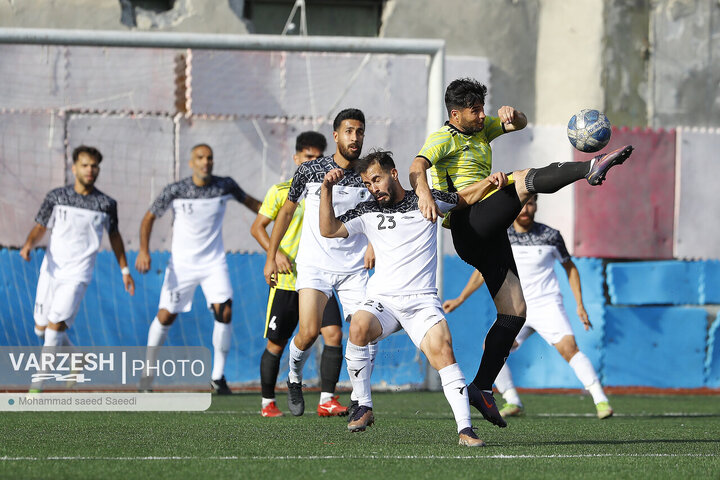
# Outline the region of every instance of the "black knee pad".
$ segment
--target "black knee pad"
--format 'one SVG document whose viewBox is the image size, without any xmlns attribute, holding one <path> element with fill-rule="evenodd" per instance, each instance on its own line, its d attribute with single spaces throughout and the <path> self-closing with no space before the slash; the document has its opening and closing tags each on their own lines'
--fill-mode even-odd
<svg viewBox="0 0 720 480">
<path fill-rule="evenodd" d="M 221 323 L 230 323 L 228 322 L 224 322 L 223 319 L 223 314 L 226 308 L 232 305 L 232 299 L 230 299 L 225 302 L 221 304 L 220 305 L 217 311 L 213 308 L 212 310 L 214 315 L 215 320 Z"/>
</svg>

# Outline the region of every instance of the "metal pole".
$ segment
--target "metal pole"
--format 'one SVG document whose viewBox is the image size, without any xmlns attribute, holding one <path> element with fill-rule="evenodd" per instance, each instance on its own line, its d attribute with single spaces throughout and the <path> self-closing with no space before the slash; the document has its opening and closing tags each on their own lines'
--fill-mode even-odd
<svg viewBox="0 0 720 480">
<path fill-rule="evenodd" d="M 440 50 L 444 49 L 444 41 L 429 39 L 396 39 L 365 37 L 250 35 L 159 32 L 41 29 L 26 29 L 0 28 L 0 44 L 30 44 L 120 47 L 239 50 L 270 50 L 332 52 L 417 54 L 434 55 Z"/>
<path fill-rule="evenodd" d="M 426 131 L 428 135 L 440 128 L 444 121 L 446 116 L 445 112 L 443 90 L 444 92 L 444 63 L 445 65 L 444 46 L 432 54 L 428 75 L 428 111 Z M 443 236 L 442 226 L 438 225 L 437 238 L 437 283 L 438 295 L 442 300 L 443 296 L 443 281 L 444 277 Z M 442 385 L 438 373 L 426 360 L 426 373 L 425 388 L 431 391 L 438 391 L 442 389 Z M 438 219 L 438 223 L 442 223 L 442 219 Z"/>
</svg>

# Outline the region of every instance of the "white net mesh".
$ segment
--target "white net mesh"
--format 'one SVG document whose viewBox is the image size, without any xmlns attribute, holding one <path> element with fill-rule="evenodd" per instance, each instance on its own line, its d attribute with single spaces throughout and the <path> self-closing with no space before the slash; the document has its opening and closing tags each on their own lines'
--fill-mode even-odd
<svg viewBox="0 0 720 480">
<path fill-rule="evenodd" d="M 80 143 L 98 147 L 104 156 L 97 187 L 118 201 L 120 226 L 132 265 L 137 248 L 139 224 L 151 202 L 166 184 L 188 175 L 189 148 L 198 143 L 208 143 L 215 151 L 215 174 L 232 176 L 250 194 L 260 200 L 271 185 L 292 176 L 295 138 L 300 131 L 315 129 L 326 135 L 332 152 L 331 121 L 339 110 L 350 107 L 362 109 L 367 117 L 365 151 L 378 146 L 393 151 L 400 170 L 406 172 L 425 136 L 427 115 L 428 57 L 421 55 L 155 49 L 22 45 L 0 45 L 0 82 L 4 86 L 0 114 L 0 246 L 19 248 L 33 225 L 35 214 L 47 191 L 70 180 L 70 153 Z M 153 271 L 143 277 L 134 272 L 139 292 L 132 300 L 122 290 L 113 256 L 103 253 L 72 333 L 75 343 L 102 345 L 144 345 L 149 323 L 155 315 L 166 254 L 156 253 Z M 254 382 L 258 381 L 267 288 L 261 275 L 264 256 L 248 229 L 255 215 L 234 202 L 227 210 L 223 233 L 227 251 L 238 252 L 229 257 L 235 290 L 233 340 L 227 375 L 230 382 Z M 0 310 L 4 345 L 35 343 L 31 314 L 40 253 L 28 265 L 13 251 L 3 252 L 6 303 Z M 383 342 L 375 382 L 394 384 L 422 383 L 425 365 L 418 361 L 416 350 L 404 334 Z M 211 345 L 212 318 L 199 291 L 192 312 L 182 316 L 170 332 L 169 344 Z M 150 250 L 168 251 L 171 237 L 171 218 L 168 214 L 154 224 Z M 305 378 L 311 382 L 318 369 L 310 361 Z"/>
</svg>

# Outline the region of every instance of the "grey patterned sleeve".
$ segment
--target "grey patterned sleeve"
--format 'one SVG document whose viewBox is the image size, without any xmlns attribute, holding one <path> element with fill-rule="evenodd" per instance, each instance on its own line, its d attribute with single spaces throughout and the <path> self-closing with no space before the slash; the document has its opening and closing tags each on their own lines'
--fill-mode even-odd
<svg viewBox="0 0 720 480">
<path fill-rule="evenodd" d="M 362 213 L 358 208 L 354 208 L 347 211 L 338 217 L 337 217 L 343 224 L 347 223 L 351 220 L 360 216 Z"/>
<path fill-rule="evenodd" d="M 169 207 L 174 199 L 177 193 L 174 188 L 176 184 L 171 184 L 166 186 L 160 194 L 155 200 L 151 206 L 149 210 L 152 214 L 158 217 L 162 216 Z"/>
<path fill-rule="evenodd" d="M 243 203 L 247 197 L 246 193 L 242 189 L 232 178 L 228 177 L 229 184 L 229 193 L 233 195 L 233 196 L 238 202 Z"/>
<path fill-rule="evenodd" d="M 306 185 L 308 180 L 308 173 L 306 164 L 301 164 L 296 171 L 293 177 L 290 188 L 288 194 L 288 200 L 297 203 L 302 196 L 305 190 Z"/>
<path fill-rule="evenodd" d="M 53 211 L 54 206 L 57 204 L 57 197 L 54 190 L 51 190 L 46 196 L 35 218 L 35 222 L 45 227 L 47 227 L 49 221 Z"/>
<path fill-rule="evenodd" d="M 109 219 L 108 224 L 108 233 L 112 234 L 118 231 L 119 227 L 118 218 L 117 202 L 114 200 L 112 200 L 108 209 L 108 215 Z"/>
<path fill-rule="evenodd" d="M 354 208 L 347 211 L 337 218 L 343 223 L 347 223 L 355 218 L 359 217 L 365 213 L 368 213 L 376 211 L 380 211 L 379 206 L 373 199 L 372 201 L 364 202 L 359 204 Z"/>
<path fill-rule="evenodd" d="M 560 232 L 556 230 L 551 240 L 551 244 L 552 244 L 556 247 L 561 258 L 559 262 L 564 263 L 571 259 L 571 257 L 567 249 L 563 238 Z"/>
<path fill-rule="evenodd" d="M 438 204 L 438 206 L 443 213 L 445 213 L 451 210 L 459 203 L 459 194 L 456 192 L 445 192 L 434 189 L 430 191 Z"/>
</svg>

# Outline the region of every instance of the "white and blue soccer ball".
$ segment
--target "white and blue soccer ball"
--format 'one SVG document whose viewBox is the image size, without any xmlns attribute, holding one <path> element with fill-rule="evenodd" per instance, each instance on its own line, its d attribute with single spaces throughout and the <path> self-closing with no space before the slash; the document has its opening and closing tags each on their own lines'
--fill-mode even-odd
<svg viewBox="0 0 720 480">
<path fill-rule="evenodd" d="M 568 138 L 573 147 L 583 152 L 590 153 L 598 151 L 607 145 L 611 136 L 611 124 L 605 114 L 595 109 L 584 109 L 572 116 L 568 124 L 567 131 Z"/>
</svg>

